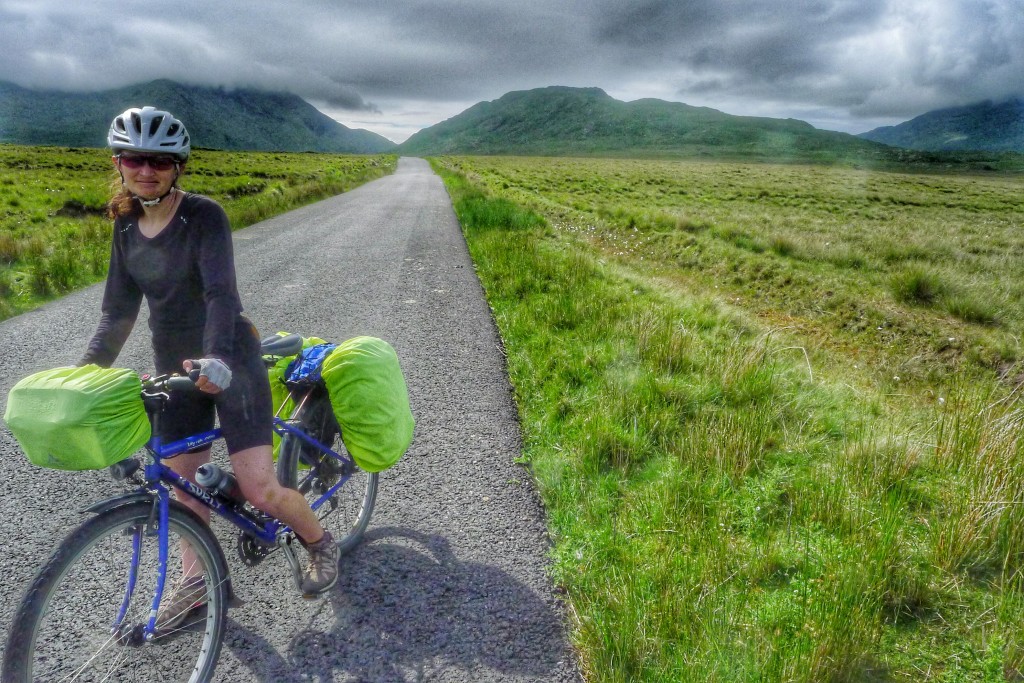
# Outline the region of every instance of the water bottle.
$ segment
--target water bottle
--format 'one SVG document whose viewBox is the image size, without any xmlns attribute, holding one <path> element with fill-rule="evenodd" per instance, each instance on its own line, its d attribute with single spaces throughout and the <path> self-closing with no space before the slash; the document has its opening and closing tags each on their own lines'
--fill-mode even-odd
<svg viewBox="0 0 1024 683">
<path fill-rule="evenodd" d="M 205 463 L 198 468 L 196 474 L 196 483 L 210 491 L 223 500 L 229 503 L 240 506 L 246 502 L 236 478 L 230 473 L 223 470 L 214 463 Z"/>
</svg>

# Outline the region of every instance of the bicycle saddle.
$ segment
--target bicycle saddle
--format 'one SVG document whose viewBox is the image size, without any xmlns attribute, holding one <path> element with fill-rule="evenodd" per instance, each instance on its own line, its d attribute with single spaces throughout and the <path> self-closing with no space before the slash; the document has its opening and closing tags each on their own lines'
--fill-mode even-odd
<svg viewBox="0 0 1024 683">
<path fill-rule="evenodd" d="M 298 334 L 293 334 L 282 336 L 275 335 L 261 339 L 261 354 L 264 356 L 279 356 L 281 357 L 294 355 L 301 352 L 303 343 L 302 337 Z"/>
</svg>

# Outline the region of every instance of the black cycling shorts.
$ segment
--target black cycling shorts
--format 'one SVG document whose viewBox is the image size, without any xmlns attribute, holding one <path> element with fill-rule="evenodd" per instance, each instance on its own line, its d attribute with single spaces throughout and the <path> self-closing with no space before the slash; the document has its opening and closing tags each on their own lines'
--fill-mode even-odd
<svg viewBox="0 0 1024 683">
<path fill-rule="evenodd" d="M 219 419 L 228 453 L 232 454 L 254 447 L 272 444 L 272 420 L 273 410 L 267 369 L 261 358 L 258 332 L 247 319 L 241 317 L 235 328 L 234 350 L 231 358 L 223 359 L 233 374 L 227 389 L 215 395 L 177 392 L 172 394 L 160 419 L 161 435 L 165 444 L 215 427 L 215 417 Z M 153 338 L 155 369 L 158 374 L 183 373 L 183 360 L 194 360 L 202 357 L 202 330 Z"/>
</svg>

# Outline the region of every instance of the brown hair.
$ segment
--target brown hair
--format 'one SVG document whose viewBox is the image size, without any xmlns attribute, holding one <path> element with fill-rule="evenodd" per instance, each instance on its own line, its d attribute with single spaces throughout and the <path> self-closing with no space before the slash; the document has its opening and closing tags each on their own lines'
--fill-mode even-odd
<svg viewBox="0 0 1024 683">
<path fill-rule="evenodd" d="M 111 219 L 116 219 L 123 216 L 135 215 L 141 211 L 141 205 L 126 188 L 119 174 L 111 181 L 111 198 L 107 207 L 107 216 Z"/>
</svg>

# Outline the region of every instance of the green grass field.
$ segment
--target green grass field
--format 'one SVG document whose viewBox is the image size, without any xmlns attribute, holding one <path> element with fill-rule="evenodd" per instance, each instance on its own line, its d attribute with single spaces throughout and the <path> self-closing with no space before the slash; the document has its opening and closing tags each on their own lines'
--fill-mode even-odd
<svg viewBox="0 0 1024 683">
<path fill-rule="evenodd" d="M 0 320 L 29 309 L 48 299 L 105 277 L 110 245 L 110 221 L 103 216 L 112 183 L 117 179 L 107 150 L 0 145 Z M 196 150 L 181 184 L 184 189 L 212 196 L 224 206 L 235 230 L 309 202 L 328 197 L 393 171 L 397 159 L 393 156 L 253 153 Z"/>
<path fill-rule="evenodd" d="M 1024 664 L 1024 449 L 1020 395 L 1024 220 L 1019 176 L 878 173 L 836 168 L 718 163 L 504 158 L 443 158 L 435 164 L 445 176 L 506 347 L 525 440 L 524 454 L 546 501 L 553 535 L 555 580 L 566 590 L 576 643 L 591 681 L 1019 681 Z"/>
<path fill-rule="evenodd" d="M 532 470 L 546 503 L 552 535 L 554 580 L 565 590 L 574 640 L 590 681 L 1021 681 L 1024 668 L 1024 415 L 1020 406 L 1024 304 L 1023 176 L 889 173 L 830 167 L 713 162 L 463 157 L 435 161 L 445 177 L 505 345 L 524 436 L 523 463 Z M 5 317 L 104 275 L 110 222 L 100 217 L 112 177 L 105 151 L 0 146 L 0 314 Z M 198 151 L 183 186 L 222 201 L 236 228 L 391 171 L 395 158 Z"/>
</svg>

